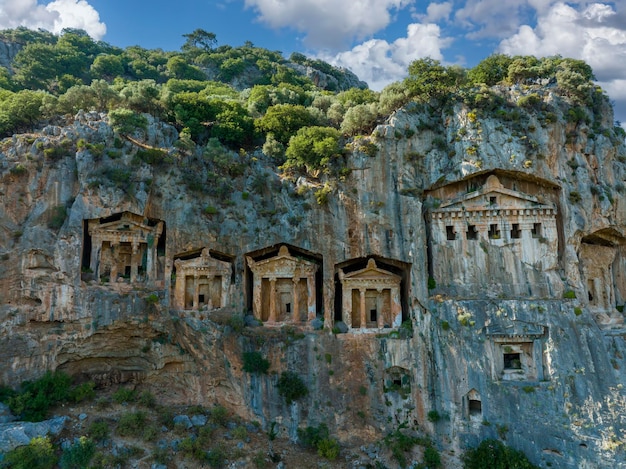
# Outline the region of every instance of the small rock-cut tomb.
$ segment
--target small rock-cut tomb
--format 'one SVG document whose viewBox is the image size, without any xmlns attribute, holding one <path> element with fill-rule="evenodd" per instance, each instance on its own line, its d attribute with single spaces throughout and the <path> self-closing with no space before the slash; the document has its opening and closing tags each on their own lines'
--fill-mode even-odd
<svg viewBox="0 0 626 469">
<path fill-rule="evenodd" d="M 174 297 L 174 307 L 180 310 L 197 310 L 206 308 L 210 310 L 227 306 L 232 268 L 231 263 L 213 258 L 210 254 L 209 249 L 205 248 L 198 257 L 187 259 L 176 259 L 174 262 L 176 270 L 176 277 Z"/>
<path fill-rule="evenodd" d="M 366 268 L 347 273 L 340 269 L 338 274 L 342 289 L 342 319 L 349 329 L 380 329 L 386 327 L 399 327 L 402 322 L 402 310 L 400 289 L 401 277 L 393 273 L 378 267 L 374 259 L 369 259 Z"/>
<path fill-rule="evenodd" d="M 272 323 L 293 322 L 298 323 L 310 321 L 316 318 L 316 273 L 319 266 L 315 262 L 291 255 L 287 246 L 282 245 L 276 256 L 257 261 L 247 255 L 247 262 L 253 277 L 253 314 L 255 318 L 263 322 Z"/>
<path fill-rule="evenodd" d="M 114 221 L 104 222 L 100 219 L 88 220 L 88 232 L 91 238 L 91 251 L 89 267 L 101 281 L 117 282 L 123 280 L 132 283 L 152 281 L 157 280 L 158 275 L 157 246 L 165 224 L 161 221 L 153 221 L 129 212 L 123 212 L 119 218 Z"/>
</svg>

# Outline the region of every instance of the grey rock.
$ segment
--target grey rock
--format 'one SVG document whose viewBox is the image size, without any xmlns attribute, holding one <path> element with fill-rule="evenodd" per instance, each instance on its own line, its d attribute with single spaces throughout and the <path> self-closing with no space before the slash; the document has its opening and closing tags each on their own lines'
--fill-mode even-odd
<svg viewBox="0 0 626 469">
<path fill-rule="evenodd" d="M 205 426 L 208 420 L 206 415 L 199 414 L 201 415 L 194 415 L 190 418 L 192 425 L 198 427 Z"/>
<path fill-rule="evenodd" d="M 348 328 L 346 324 L 342 321 L 339 321 L 335 322 L 334 326 L 339 332 L 340 333 L 344 333 L 348 332 Z"/>
<path fill-rule="evenodd" d="M 68 418 L 69 417 L 63 416 L 40 422 L 17 422 L 0 424 L 0 452 L 7 452 L 17 447 L 27 445 L 32 438 L 45 436 L 49 434 L 55 436 L 59 434 L 63 429 Z"/>
<path fill-rule="evenodd" d="M 323 320 L 319 318 L 315 318 L 315 319 L 311 321 L 311 326 L 312 326 L 314 330 L 319 330 L 323 329 L 324 325 L 324 321 Z"/>
<path fill-rule="evenodd" d="M 185 427 L 183 428 L 189 429 L 193 427 L 193 424 L 190 418 L 186 415 L 178 415 L 174 417 L 173 421 L 175 425 Z"/>
</svg>

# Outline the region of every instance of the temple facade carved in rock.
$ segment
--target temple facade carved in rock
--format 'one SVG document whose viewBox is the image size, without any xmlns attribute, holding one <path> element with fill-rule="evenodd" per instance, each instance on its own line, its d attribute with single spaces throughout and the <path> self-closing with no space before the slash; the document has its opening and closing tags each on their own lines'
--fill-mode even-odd
<svg viewBox="0 0 626 469">
<path fill-rule="evenodd" d="M 430 251 L 429 268 L 436 285 L 448 294 L 469 298 L 489 294 L 500 297 L 533 297 L 544 298 L 558 296 L 562 290 L 562 283 L 558 275 L 558 249 L 557 208 L 556 204 L 540 194 L 539 188 L 535 188 L 536 196 L 516 189 L 516 180 L 508 181 L 508 188 L 503 185 L 497 175 L 491 174 L 480 186 L 453 184 L 431 192 L 432 207 L 427 214 L 427 221 L 430 228 L 429 247 Z M 533 187 L 526 180 L 524 186 Z"/>
<path fill-rule="evenodd" d="M 338 273 L 342 288 L 342 299 L 341 306 L 343 322 L 351 329 L 381 329 L 385 327 L 400 327 L 402 320 L 401 289 L 400 291 L 401 277 L 378 267 L 374 259 L 369 259 L 366 268 L 345 274 L 341 268 Z"/>
<path fill-rule="evenodd" d="M 157 280 L 162 275 L 158 263 L 157 245 L 163 232 L 164 225 L 162 221 L 149 220 L 140 215 L 129 212 L 124 212 L 111 221 L 104 221 L 100 219 L 87 220 L 88 231 L 91 241 L 91 251 L 89 259 L 89 267 L 97 279 L 103 282 L 115 282 L 124 281 L 133 284 L 140 282 L 149 282 Z"/>
<path fill-rule="evenodd" d="M 302 323 L 315 319 L 317 310 L 316 301 L 316 275 L 319 265 L 312 261 L 291 255 L 287 246 L 283 245 L 275 256 L 265 259 L 256 261 L 250 256 L 246 257 L 248 266 L 252 273 L 253 278 L 252 299 L 252 311 L 255 318 L 265 323 L 280 323 L 285 322 Z"/>
<path fill-rule="evenodd" d="M 231 263 L 213 258 L 210 254 L 209 249 L 205 248 L 198 257 L 187 259 L 176 259 L 174 263 L 176 270 L 176 275 L 174 297 L 174 307 L 179 310 L 197 310 L 202 308 L 213 309 L 224 307 L 228 305 L 232 267 Z"/>
</svg>

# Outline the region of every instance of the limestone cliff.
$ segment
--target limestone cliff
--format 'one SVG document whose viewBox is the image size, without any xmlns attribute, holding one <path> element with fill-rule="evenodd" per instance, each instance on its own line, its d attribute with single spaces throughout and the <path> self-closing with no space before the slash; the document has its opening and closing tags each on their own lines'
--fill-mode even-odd
<svg viewBox="0 0 626 469">
<path fill-rule="evenodd" d="M 546 87 L 497 89 L 511 103 L 533 91 L 551 111 L 478 112 L 458 103 L 450 113 L 412 104 L 396 112 L 367 139 L 352 142 L 344 179 L 283 177 L 271 160 L 262 154 L 228 153 L 225 160 L 176 146 L 177 130 L 150 117 L 149 129 L 125 139 L 113 131 L 105 114 L 81 112 L 73 119 L 4 140 L 0 145 L 0 330 L 1 382 L 11 384 L 38 376 L 46 369 L 60 369 L 103 386 L 123 382 L 142 382 L 168 402 L 220 403 L 264 425 L 276 420 L 285 434 L 295 439 L 298 426 L 325 422 L 345 446 L 374 441 L 404 423 L 430 434 L 453 466 L 464 448 L 493 436 L 525 451 L 535 463 L 557 467 L 624 467 L 626 332 L 621 311 L 626 299 L 624 181 L 626 177 L 626 147 L 612 126 L 612 111 L 607 103 L 581 119 L 568 119 L 569 106 Z M 242 352 L 257 350 L 270 360 L 272 372 L 295 371 L 308 383 L 309 396 L 288 406 L 276 391 L 277 374 L 257 376 L 243 371 Z M 237 320 L 246 313 L 246 328 Z"/>
</svg>

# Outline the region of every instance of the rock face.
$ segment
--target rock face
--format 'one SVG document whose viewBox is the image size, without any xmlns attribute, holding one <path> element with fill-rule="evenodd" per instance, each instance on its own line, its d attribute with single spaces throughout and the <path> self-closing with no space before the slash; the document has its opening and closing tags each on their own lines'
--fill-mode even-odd
<svg viewBox="0 0 626 469">
<path fill-rule="evenodd" d="M 534 463 L 556 467 L 626 467 L 622 457 L 626 438 L 624 423 L 626 348 L 622 309 L 626 300 L 625 211 L 626 148 L 613 129 L 611 108 L 605 103 L 597 129 L 565 120 L 566 106 L 546 88 L 541 98 L 555 110 L 549 118 L 532 112 L 522 124 L 502 116 L 476 113 L 458 104 L 450 115 L 412 104 L 397 112 L 368 139 L 378 147 L 375 157 L 355 143 L 345 162 L 351 173 L 343 180 L 287 179 L 262 155 L 227 154 L 228 164 L 203 161 L 197 153 L 176 150 L 177 130 L 152 119 L 148 131 L 125 140 L 114 134 L 104 114 L 80 113 L 73 122 L 5 140 L 0 146 L 0 348 L 2 384 L 15 384 L 56 368 L 103 386 L 134 381 L 151 387 L 163 402 L 220 403 L 266 427 L 276 421 L 282 434 L 296 440 L 298 426 L 325 423 L 344 445 L 370 444 L 402 424 L 427 432 L 453 463 L 466 448 L 492 436 L 526 452 Z M 307 384 L 308 396 L 287 405 L 276 389 L 279 373 L 295 370 Z M 243 372 L 243 352 L 258 351 L 270 361 L 273 375 Z M 136 142 L 162 149 L 162 161 L 144 163 Z M 50 161 L 41 149 L 62 145 L 67 155 Z M 318 205 L 312 193 L 322 187 L 331 190 L 324 205 Z M 501 89 L 513 101 L 526 90 Z"/>
</svg>

